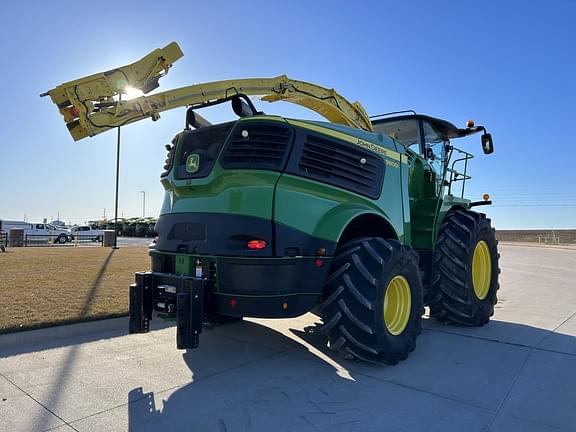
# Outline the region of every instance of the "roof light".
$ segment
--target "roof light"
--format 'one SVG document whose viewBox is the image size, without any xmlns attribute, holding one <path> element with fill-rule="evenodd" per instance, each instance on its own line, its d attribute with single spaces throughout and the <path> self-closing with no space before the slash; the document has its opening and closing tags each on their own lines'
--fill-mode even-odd
<svg viewBox="0 0 576 432">
<path fill-rule="evenodd" d="M 258 240 L 254 239 L 256 240 L 251 240 L 247 242 L 247 247 L 250 249 L 256 250 L 260 250 L 266 248 L 267 244 L 266 241 L 262 240 Z"/>
</svg>

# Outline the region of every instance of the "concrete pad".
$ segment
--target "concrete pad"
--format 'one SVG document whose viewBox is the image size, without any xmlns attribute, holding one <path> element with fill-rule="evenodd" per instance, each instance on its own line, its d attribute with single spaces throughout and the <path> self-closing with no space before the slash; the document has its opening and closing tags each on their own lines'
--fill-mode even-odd
<svg viewBox="0 0 576 432">
<path fill-rule="evenodd" d="M 128 334 L 128 317 L 121 317 L 104 320 L 99 320 L 26 331 L 0 335 L 0 359 L 19 354 L 45 351 L 50 349 L 69 346 L 94 341 L 110 340 Z M 159 319 L 151 321 L 151 331 L 166 328 L 174 325 Z M 116 342 L 111 346 L 112 350 L 117 346 Z M 134 346 L 132 342 L 129 346 Z"/>
<path fill-rule="evenodd" d="M 384 367 L 365 364 L 360 362 L 344 360 L 326 348 L 326 337 L 318 331 L 317 318 L 310 314 L 293 321 L 285 320 L 275 328 L 287 337 L 281 346 L 275 345 L 276 349 L 288 349 L 290 338 L 299 344 L 286 353 L 308 359 L 319 359 L 331 365 L 343 375 L 351 375 L 357 373 L 454 400 L 460 400 L 475 406 L 490 409 L 496 409 L 509 390 L 530 352 L 529 348 L 499 343 L 478 338 L 463 338 L 456 335 L 424 331 L 418 340 L 416 351 L 405 361 L 394 367 Z M 268 339 L 260 337 L 256 328 L 251 328 L 251 332 L 245 336 L 255 343 L 272 348 L 280 338 Z M 222 333 L 233 337 L 242 337 L 235 332 L 242 327 L 237 326 L 229 329 L 222 328 Z M 274 320 L 253 320 L 258 323 L 271 325 L 275 324 Z"/>
<path fill-rule="evenodd" d="M 455 401 L 412 390 L 365 376 L 346 378 L 339 377 L 330 365 L 280 353 L 245 367 L 242 374 L 229 371 L 197 381 L 183 387 L 158 394 L 150 394 L 131 404 L 75 422 L 74 427 L 81 431 L 117 430 L 150 431 L 212 430 L 217 431 L 347 431 L 351 430 L 366 431 L 440 431 L 452 426 L 456 430 L 481 431 L 491 416 L 488 411 Z"/>
<path fill-rule="evenodd" d="M 152 321 L 156 330 L 144 335 L 126 335 L 128 325 L 101 329 L 84 327 L 82 332 L 59 334 L 56 328 L 40 336 L 23 333 L 16 337 L 0 336 L 0 376 L 0 392 L 10 396 L 0 403 L 0 430 L 36 431 L 51 428 L 70 430 L 67 422 L 79 431 L 202 430 L 213 431 L 350 431 L 395 430 L 404 431 L 565 431 L 576 430 L 576 355 L 576 293 L 564 268 L 576 269 L 576 251 L 503 246 L 501 302 L 490 325 L 477 329 L 441 325 L 427 319 L 416 349 L 407 360 L 394 367 L 379 367 L 342 359 L 327 348 L 318 318 L 311 314 L 292 320 L 250 320 L 203 331 L 199 349 L 184 353 L 175 349 L 175 329 L 158 320 Z M 25 393 L 47 406 L 47 410 Z M 27 423 L 20 422 L 25 411 Z"/>
<path fill-rule="evenodd" d="M 89 338 L 89 335 L 97 335 L 98 338 L 104 333 L 109 332 L 114 333 L 120 331 L 125 334 L 128 317 L 126 317 L 101 320 L 73 324 L 57 326 L 27 331 L 11 333 L 3 335 L 0 339 L 0 351 L 5 355 L 19 353 L 22 348 L 23 343 L 37 351 L 50 348 L 58 345 L 62 346 L 66 344 L 66 340 L 79 336 L 83 337 L 86 342 Z"/>
<path fill-rule="evenodd" d="M 355 362 L 351 367 L 351 373 L 357 372 L 386 381 L 400 384 L 415 389 L 491 410 L 496 410 L 511 386 L 529 354 L 529 350 L 526 348 L 445 334 L 435 334 L 425 331 L 418 340 L 417 351 L 397 367 L 381 367 Z"/>
<path fill-rule="evenodd" d="M 551 333 L 538 344 L 538 348 L 575 355 L 576 355 L 576 316 L 574 316 Z"/>
<path fill-rule="evenodd" d="M 512 385 L 530 353 L 530 348 L 477 337 L 464 337 L 458 334 L 430 331 L 425 329 L 417 342 L 417 347 L 407 360 L 394 367 L 375 366 L 355 361 L 346 361 L 327 348 L 325 336 L 320 332 L 319 319 L 309 314 L 294 321 L 285 320 L 278 325 L 272 320 L 253 320 L 262 324 L 273 325 L 287 337 L 300 344 L 286 353 L 309 359 L 311 354 L 346 374 L 358 373 L 451 399 L 464 401 L 472 405 L 489 409 L 496 409 Z M 256 337 L 256 343 L 252 336 L 257 332 L 250 332 L 251 342 L 269 346 L 276 341 Z M 501 328 L 506 329 L 509 325 L 511 334 L 523 328 L 521 325 L 502 323 Z M 550 332 L 542 331 L 543 337 Z M 529 333 L 531 328 L 527 327 L 525 331 Z"/>
<path fill-rule="evenodd" d="M 530 355 L 510 393 L 502 407 L 501 413 L 529 420 L 535 422 L 568 430 L 576 430 L 576 366 L 576 355 L 558 353 L 535 349 L 531 351 Z"/>
<path fill-rule="evenodd" d="M 55 416 L 3 377 L 0 376 L 0 431 L 14 432 L 40 430 L 54 428 L 65 423 Z"/>
<path fill-rule="evenodd" d="M 539 329 L 553 330 L 560 325 L 573 314 L 576 303 L 576 293 L 574 282 L 576 278 L 576 250 L 572 250 L 545 248 L 534 248 L 504 245 L 499 246 L 501 257 L 500 262 L 501 266 L 499 302 L 494 318 L 500 321 L 520 323 Z"/>
<path fill-rule="evenodd" d="M 58 413 L 65 421 L 70 422 L 97 412 L 109 409 L 125 402 L 127 394 L 135 387 L 143 386 L 148 391 L 161 391 L 178 386 L 198 378 L 198 375 L 217 373 L 226 368 L 235 368 L 260 358 L 268 356 L 274 351 L 229 340 L 222 340 L 216 335 L 210 335 L 203 340 L 204 350 L 195 352 L 194 361 L 199 367 L 195 377 L 182 358 L 182 353 L 174 349 L 175 333 L 174 329 L 159 330 L 163 337 L 165 343 L 158 344 L 149 339 L 146 346 L 136 348 L 130 352 L 106 351 L 107 347 L 116 340 L 95 342 L 44 352 L 44 359 L 39 363 L 39 368 L 31 367 L 9 371 L 6 376 L 50 409 Z M 125 338 L 117 338 L 118 344 L 126 343 L 126 338 L 137 343 L 146 339 L 146 335 L 132 335 Z M 13 356 L 10 361 L 18 362 L 20 356 Z M 214 355 L 214 350 L 218 350 L 218 355 Z M 0 368 L 4 361 L 0 360 Z"/>
<path fill-rule="evenodd" d="M 499 415 L 489 429 L 490 432 L 567 432 L 567 429 L 559 428 L 551 425 L 539 423 L 506 415 Z"/>
<path fill-rule="evenodd" d="M 50 432 L 76 432 L 76 430 L 72 428 L 73 427 L 67 425 L 63 425 L 54 429 L 49 429 Z"/>
<path fill-rule="evenodd" d="M 455 325 L 445 325 L 433 319 L 425 319 L 423 323 L 424 329 L 434 332 L 464 336 L 468 338 L 474 338 L 528 347 L 535 347 L 542 343 L 545 339 L 551 335 L 553 327 L 550 329 L 539 328 L 515 322 L 499 321 L 500 313 L 496 312 L 494 318 L 486 325 L 482 327 L 467 327 Z"/>
<path fill-rule="evenodd" d="M 572 431 L 576 430 L 576 394 L 573 383 L 568 383 L 561 380 L 555 380 L 539 377 L 532 377 L 520 376 L 501 411 L 503 414 L 553 426 Z"/>
<path fill-rule="evenodd" d="M 574 314 L 576 307 L 576 291 L 574 282 L 576 278 L 576 250 L 514 246 L 504 244 L 499 247 L 501 256 L 500 261 L 501 272 L 500 279 L 500 290 L 494 316 L 490 323 L 484 327 L 474 328 L 452 325 L 446 326 L 433 319 L 425 320 L 424 325 L 427 329 L 531 347 L 546 347 L 542 343 L 550 338 L 556 347 L 564 346 L 571 351 L 574 338 L 552 337 L 552 332 L 556 331 L 560 334 L 576 335 L 576 317 L 566 325 L 562 325 Z M 563 326 L 564 332 L 558 327 Z"/>
</svg>

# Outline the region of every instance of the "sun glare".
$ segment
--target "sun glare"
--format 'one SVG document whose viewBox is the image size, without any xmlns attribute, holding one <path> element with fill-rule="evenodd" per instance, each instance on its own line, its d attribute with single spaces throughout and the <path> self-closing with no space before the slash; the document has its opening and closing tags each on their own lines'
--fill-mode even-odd
<svg viewBox="0 0 576 432">
<path fill-rule="evenodd" d="M 140 90 L 130 86 L 126 86 L 124 90 L 123 95 L 123 99 L 126 100 L 130 100 L 139 97 L 143 95 L 143 92 Z"/>
</svg>

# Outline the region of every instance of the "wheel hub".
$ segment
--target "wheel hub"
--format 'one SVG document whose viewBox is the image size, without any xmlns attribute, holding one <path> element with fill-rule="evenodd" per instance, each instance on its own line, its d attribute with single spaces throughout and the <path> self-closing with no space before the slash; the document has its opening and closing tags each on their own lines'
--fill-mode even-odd
<svg viewBox="0 0 576 432">
<path fill-rule="evenodd" d="M 487 296 L 490 288 L 492 273 L 492 264 L 490 251 L 488 245 L 485 241 L 481 240 L 477 244 L 474 251 L 472 262 L 472 278 L 474 293 L 479 300 L 484 300 Z"/>
<path fill-rule="evenodd" d="M 411 310 L 411 295 L 410 284 L 404 276 L 398 275 L 391 279 L 386 289 L 384 300 L 384 306 L 383 310 L 384 320 L 387 330 L 393 335 L 398 335 L 402 333 L 408 324 Z"/>
</svg>

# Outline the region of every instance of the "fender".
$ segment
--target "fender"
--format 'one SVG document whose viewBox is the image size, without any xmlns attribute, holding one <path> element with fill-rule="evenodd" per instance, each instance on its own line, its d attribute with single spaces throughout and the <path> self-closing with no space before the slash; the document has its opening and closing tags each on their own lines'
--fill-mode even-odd
<svg viewBox="0 0 576 432">
<path fill-rule="evenodd" d="M 470 210 L 471 206 L 470 207 L 471 200 L 459 197 L 452 196 L 448 195 L 441 202 L 439 211 L 437 213 L 436 219 L 434 225 L 434 239 L 433 243 L 435 243 L 439 230 L 446 215 L 450 212 L 457 209 Z"/>
<path fill-rule="evenodd" d="M 376 226 L 372 224 L 363 227 L 362 233 L 367 236 L 380 234 L 382 231 L 387 232 L 387 238 L 395 237 L 400 240 L 403 236 L 403 227 L 394 225 L 387 215 L 383 212 L 376 211 L 365 207 L 355 205 L 341 204 L 328 212 L 321 218 L 313 233 L 314 237 L 324 238 L 339 242 L 347 229 L 354 221 L 361 217 L 371 216 L 380 220 L 383 225 Z M 334 239 L 335 234 L 337 235 Z"/>
</svg>

